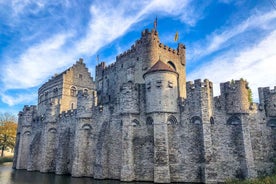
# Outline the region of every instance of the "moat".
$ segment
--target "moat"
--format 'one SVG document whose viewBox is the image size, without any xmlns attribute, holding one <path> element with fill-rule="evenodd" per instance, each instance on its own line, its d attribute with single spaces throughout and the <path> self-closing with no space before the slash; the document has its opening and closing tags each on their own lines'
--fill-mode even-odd
<svg viewBox="0 0 276 184">
<path fill-rule="evenodd" d="M 29 183 L 38 184 L 90 184 L 122 184 L 127 182 L 121 182 L 116 180 L 97 180 L 90 178 L 74 178 L 68 175 L 56 175 L 52 173 L 51 173 L 29 172 L 25 170 L 16 170 L 12 169 L 12 163 L 10 162 L 8 163 L 0 164 L 0 178 L 1 184 L 31 184 Z M 145 184 L 153 184 L 150 182 L 128 182 L 126 183 L 129 184 L 136 184 L 140 183 Z"/>
</svg>

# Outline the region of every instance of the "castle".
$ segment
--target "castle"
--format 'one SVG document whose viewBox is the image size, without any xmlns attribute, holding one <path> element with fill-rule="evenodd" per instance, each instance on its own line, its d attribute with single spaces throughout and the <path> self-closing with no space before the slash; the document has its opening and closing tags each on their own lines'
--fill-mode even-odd
<svg viewBox="0 0 276 184">
<path fill-rule="evenodd" d="M 182 182 L 194 182 L 213 183 L 222 182 L 229 178 L 251 178 L 271 173 L 274 166 L 273 160 L 276 153 L 276 89 L 259 88 L 259 104 L 250 102 L 250 95 L 248 83 L 243 79 L 220 84 L 221 94 L 217 97 L 213 97 L 213 85 L 208 79 L 186 82 L 186 68 L 185 47 L 182 43 L 175 50 L 161 43 L 158 36 L 158 32 L 154 29 L 150 31 L 146 29 L 142 33 L 141 37 L 130 49 L 116 57 L 116 62 L 108 66 L 103 62 L 96 66 L 95 81 L 91 76 L 82 59 L 61 74 L 54 76 L 38 89 L 38 106 L 26 106 L 19 114 L 17 138 L 13 167 L 17 169 L 25 169 L 29 171 L 52 172 L 59 174 L 70 174 L 74 177 L 92 177 L 98 179 L 117 179 L 123 181 L 151 181 L 159 183 Z"/>
</svg>

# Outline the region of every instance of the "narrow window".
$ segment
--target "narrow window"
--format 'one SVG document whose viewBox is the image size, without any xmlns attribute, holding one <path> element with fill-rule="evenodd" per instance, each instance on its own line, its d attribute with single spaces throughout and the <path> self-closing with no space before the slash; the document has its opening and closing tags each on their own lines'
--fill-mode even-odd
<svg viewBox="0 0 276 184">
<path fill-rule="evenodd" d="M 72 86 L 70 90 L 70 95 L 72 96 L 76 96 L 76 87 Z"/>
</svg>

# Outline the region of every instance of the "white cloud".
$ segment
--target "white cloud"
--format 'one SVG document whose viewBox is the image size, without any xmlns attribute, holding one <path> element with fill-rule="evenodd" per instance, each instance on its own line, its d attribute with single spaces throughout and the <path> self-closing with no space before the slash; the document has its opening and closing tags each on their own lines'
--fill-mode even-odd
<svg viewBox="0 0 276 184">
<path fill-rule="evenodd" d="M 10 96 L 11 95 L 1 94 L 1 97 L 2 101 L 10 106 L 24 102 L 25 103 L 29 102 L 34 101 L 35 98 L 36 100 L 37 95 L 36 93 L 33 93 L 29 94 L 22 94 Z"/>
<path fill-rule="evenodd" d="M 270 12 L 263 14 L 257 13 L 251 16 L 250 17 L 239 24 L 235 25 L 232 27 L 228 27 L 220 29 L 215 31 L 206 38 L 206 40 L 202 41 L 199 43 L 195 43 L 195 44 L 192 49 L 193 49 L 189 58 L 197 58 L 197 59 L 208 55 L 212 53 L 222 49 L 228 46 L 231 41 L 235 36 L 243 34 L 243 33 L 252 29 L 260 29 L 264 30 L 269 29 L 275 29 L 275 27 L 270 27 L 271 22 L 275 20 L 276 16 L 276 12 L 274 11 L 270 11 Z"/>
<path fill-rule="evenodd" d="M 189 80 L 200 78 L 209 78 L 214 84 L 214 91 L 215 95 L 219 95 L 219 83 L 236 79 L 244 78 L 248 80 L 249 84 L 252 89 L 253 93 L 253 97 L 255 100 L 258 99 L 258 95 L 257 88 L 276 85 L 276 69 L 276 52 L 275 48 L 276 42 L 276 31 L 272 31 L 266 38 L 256 45 L 249 47 L 238 52 L 231 50 L 217 58 L 214 59 L 188 75 Z"/>
<path fill-rule="evenodd" d="M 173 1 L 159 0 L 153 1 L 139 1 L 134 3 L 129 1 L 114 2 L 112 5 L 106 2 L 99 1 L 91 5 L 90 10 L 90 18 L 88 27 L 83 27 L 81 35 L 75 34 L 78 29 L 72 26 L 65 31 L 59 32 L 54 32 L 51 36 L 25 48 L 21 54 L 13 57 L 5 56 L 5 68 L 1 68 L 1 76 L 4 90 L 15 89 L 25 89 L 39 85 L 51 75 L 60 71 L 60 69 L 72 64 L 76 58 L 85 56 L 89 57 L 95 54 L 97 50 L 124 34 L 134 24 L 144 19 L 150 14 L 157 12 L 161 15 L 180 15 L 187 8 L 188 0 Z M 20 16 L 30 14 L 37 14 L 44 11 L 50 13 L 47 9 L 49 5 L 54 3 L 54 1 L 37 1 L 29 0 L 17 1 L 11 3 L 13 15 L 18 17 L 12 21 L 10 25 L 16 25 L 21 21 Z M 23 95 L 15 97 L 14 98 L 3 93 L 2 98 L 3 102 L 14 105 L 23 101 Z M 26 39 L 22 38 L 23 41 L 33 40 L 38 36 L 30 35 Z M 34 28 L 29 27 L 27 28 L 37 30 L 38 33 L 44 31 L 42 24 L 41 31 L 39 26 Z M 65 3 L 65 8 L 71 4 Z M 44 25 L 48 27 L 57 25 L 55 25 Z M 38 21 L 35 25 L 39 25 Z M 63 21 L 68 21 L 63 19 Z"/>
<path fill-rule="evenodd" d="M 49 74 L 53 74 L 59 68 L 65 66 L 68 60 L 72 60 L 73 56 L 70 52 L 66 53 L 65 50 L 61 51 L 66 41 L 72 34 L 68 33 L 66 34 L 60 34 L 48 39 L 41 43 L 33 46 L 25 51 L 18 59 L 18 60 L 10 58 L 5 65 L 1 72 L 2 74 L 2 81 L 4 85 L 4 89 L 17 89 L 24 88 L 33 87 L 41 83 Z"/>
</svg>

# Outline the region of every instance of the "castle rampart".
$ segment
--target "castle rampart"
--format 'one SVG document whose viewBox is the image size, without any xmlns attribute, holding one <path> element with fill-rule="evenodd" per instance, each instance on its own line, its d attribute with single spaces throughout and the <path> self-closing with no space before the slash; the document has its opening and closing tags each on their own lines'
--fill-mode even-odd
<svg viewBox="0 0 276 184">
<path fill-rule="evenodd" d="M 60 74 L 53 77 L 39 89 L 38 95 L 43 97 L 38 102 L 38 106 L 26 106 L 19 114 L 17 140 L 15 153 L 14 168 L 23 169 L 30 171 L 53 172 L 57 174 L 70 174 L 74 177 L 92 177 L 98 179 L 117 179 L 123 181 L 153 181 L 159 183 L 182 182 L 215 183 L 223 182 L 230 178 L 251 178 L 271 173 L 274 165 L 272 161 L 276 153 L 276 108 L 276 89 L 259 88 L 260 104 L 252 103 L 250 99 L 250 90 L 247 82 L 243 79 L 220 84 L 221 94 L 217 97 L 213 97 L 213 83 L 206 78 L 203 82 L 199 79 L 192 82 L 186 82 L 186 68 L 185 47 L 182 43 L 175 50 L 159 42 L 157 30 L 144 30 L 140 37 L 130 49 L 116 57 L 116 62 L 108 66 L 103 62 L 96 66 L 95 82 L 81 59 L 68 69 Z"/>
</svg>

